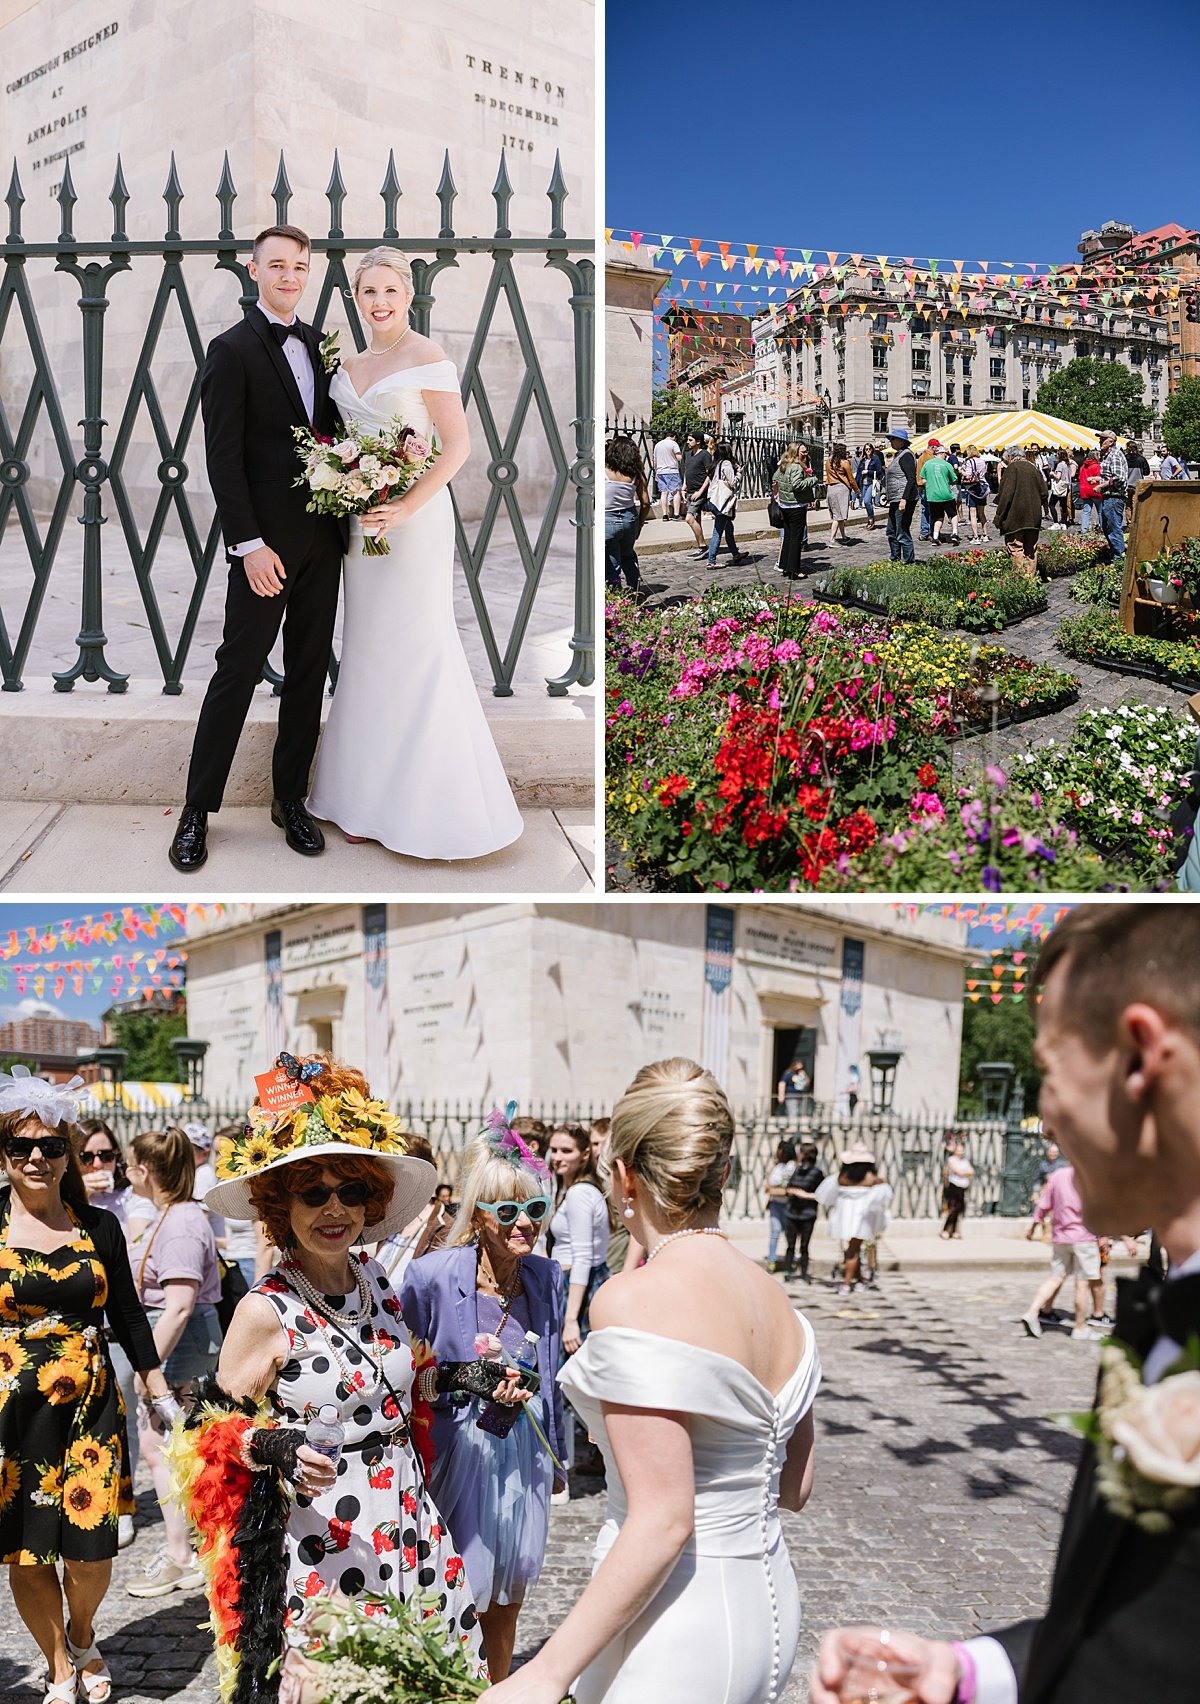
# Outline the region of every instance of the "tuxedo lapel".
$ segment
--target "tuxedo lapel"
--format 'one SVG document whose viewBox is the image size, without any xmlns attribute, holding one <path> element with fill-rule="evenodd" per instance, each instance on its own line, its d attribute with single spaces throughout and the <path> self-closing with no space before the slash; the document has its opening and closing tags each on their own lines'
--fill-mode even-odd
<svg viewBox="0 0 1200 1704">
<path fill-rule="evenodd" d="M 268 359 L 280 378 L 298 423 L 307 426 L 309 422 L 294 374 L 281 346 L 272 334 L 271 323 L 259 309 L 253 307 L 246 316 L 247 322 L 267 353 Z M 305 327 L 305 342 L 310 328 Z M 315 367 L 319 372 L 319 362 L 315 362 Z"/>
<path fill-rule="evenodd" d="M 1050 1696 L 1053 1684 L 1082 1636 L 1093 1603 L 1128 1527 L 1101 1503 L 1095 1483 L 1096 1456 L 1089 1443 L 1073 1485 L 1055 1569 L 1048 1611 L 1036 1630 L 1021 1693 L 1022 1704 L 1037 1704 Z"/>
<path fill-rule="evenodd" d="M 325 370 L 321 357 L 320 349 L 321 339 L 313 326 L 305 324 L 303 328 L 305 344 L 309 352 L 314 374 L 314 397 L 313 422 L 314 428 L 324 418 L 328 403 L 330 376 Z"/>
</svg>

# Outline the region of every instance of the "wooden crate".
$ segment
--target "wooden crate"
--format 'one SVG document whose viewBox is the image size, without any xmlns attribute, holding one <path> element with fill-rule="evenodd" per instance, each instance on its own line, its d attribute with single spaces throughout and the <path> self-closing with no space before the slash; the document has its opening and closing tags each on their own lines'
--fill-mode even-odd
<svg viewBox="0 0 1200 1704">
<path fill-rule="evenodd" d="M 1165 548 L 1178 548 L 1186 537 L 1200 535 L 1200 481 L 1145 480 L 1138 485 L 1126 547 L 1120 609 L 1122 630 L 1127 633 L 1159 634 L 1169 626 L 1170 607 L 1158 604 L 1140 585 L 1142 565 Z"/>
</svg>

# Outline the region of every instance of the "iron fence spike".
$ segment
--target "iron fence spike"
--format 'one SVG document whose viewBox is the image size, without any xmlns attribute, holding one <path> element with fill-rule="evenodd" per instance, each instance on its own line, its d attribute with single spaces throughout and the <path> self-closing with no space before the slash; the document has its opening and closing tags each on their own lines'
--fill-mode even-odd
<svg viewBox="0 0 1200 1704">
<path fill-rule="evenodd" d="M 508 213 L 513 191 L 508 172 L 506 150 L 502 147 L 498 172 L 495 184 L 491 193 L 496 202 L 497 214 L 497 224 L 495 232 L 496 237 L 508 237 L 512 235 L 508 223 Z"/>
<path fill-rule="evenodd" d="M 56 198 L 62 213 L 59 241 L 74 241 L 73 222 L 73 209 L 77 200 L 68 157 L 64 164 L 63 178 Z"/>
<path fill-rule="evenodd" d="M 272 191 L 276 214 L 276 222 L 282 224 L 287 222 L 287 212 L 293 193 L 287 174 L 284 153 L 281 149 L 276 179 Z"/>
<path fill-rule="evenodd" d="M 346 187 L 341 175 L 339 153 L 335 147 L 331 176 L 325 194 L 330 206 L 330 225 L 328 233 L 330 238 L 341 238 L 344 234 L 341 224 L 341 215 L 346 195 Z"/>
<path fill-rule="evenodd" d="M 168 212 L 168 227 L 164 237 L 166 241 L 179 240 L 181 236 L 179 225 L 179 210 L 184 196 L 177 172 L 174 150 L 172 151 L 167 182 L 163 194 Z"/>
<path fill-rule="evenodd" d="M 127 238 L 125 212 L 130 198 L 124 177 L 121 157 L 118 152 L 112 189 L 108 197 L 114 209 L 114 227 L 112 237 L 113 244 L 126 242 Z"/>
<path fill-rule="evenodd" d="M 396 171 L 393 149 L 389 149 L 388 163 L 384 181 L 379 193 L 384 203 L 384 216 L 385 220 L 383 234 L 385 240 L 396 240 L 399 235 L 397 220 L 397 207 L 403 193 Z"/>
<path fill-rule="evenodd" d="M 448 148 L 444 154 L 443 168 L 436 193 L 441 211 L 441 228 L 438 234 L 445 239 L 454 237 L 453 220 L 453 205 L 458 193 L 453 179 Z"/>
<path fill-rule="evenodd" d="M 556 150 L 554 168 L 547 192 L 551 205 L 552 223 L 549 235 L 551 239 L 565 239 L 566 234 L 563 216 L 564 204 L 569 193 L 562 170 L 560 151 Z"/>
<path fill-rule="evenodd" d="M 16 161 L 14 160 L 7 194 L 5 199 L 10 211 L 10 220 L 7 241 L 11 243 L 19 243 L 23 241 L 21 234 L 21 209 L 25 200 L 21 185 Z"/>
<path fill-rule="evenodd" d="M 224 154 L 222 172 L 216 193 L 222 220 L 222 226 L 218 234 L 218 240 L 232 240 L 234 236 L 233 225 L 233 204 L 237 196 L 236 188 L 232 177 L 228 153 L 227 149 Z"/>
</svg>

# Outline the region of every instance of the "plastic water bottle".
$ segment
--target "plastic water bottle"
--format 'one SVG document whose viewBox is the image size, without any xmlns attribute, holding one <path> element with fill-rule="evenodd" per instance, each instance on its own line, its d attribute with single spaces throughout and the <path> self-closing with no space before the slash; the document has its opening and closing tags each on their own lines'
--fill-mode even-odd
<svg viewBox="0 0 1200 1704">
<path fill-rule="evenodd" d="M 476 1423 L 478 1428 L 498 1437 L 506 1437 L 519 1417 L 523 1404 L 503 1404 L 492 1400 L 485 1408 Z M 514 1363 L 504 1363 L 523 1373 L 536 1370 L 538 1337 L 534 1331 L 526 1331 L 524 1341 Z"/>
<path fill-rule="evenodd" d="M 336 1467 L 340 1459 L 345 1439 L 345 1429 L 339 1421 L 337 1407 L 329 1404 L 320 1408 L 317 1418 L 309 1422 L 305 1434 L 305 1443 L 311 1449 L 327 1457 Z"/>
</svg>

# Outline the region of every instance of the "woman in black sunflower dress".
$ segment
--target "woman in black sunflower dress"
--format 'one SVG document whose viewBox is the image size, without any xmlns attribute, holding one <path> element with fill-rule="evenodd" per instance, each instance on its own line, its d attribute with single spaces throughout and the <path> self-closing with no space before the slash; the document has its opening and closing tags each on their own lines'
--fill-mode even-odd
<svg viewBox="0 0 1200 1704">
<path fill-rule="evenodd" d="M 45 1704 L 106 1704 L 112 1681 L 94 1642 L 93 1617 L 110 1583 L 120 1513 L 132 1513 L 125 1414 L 106 1348 L 105 1319 L 155 1399 L 170 1398 L 145 1315 L 137 1301 L 121 1226 L 112 1214 L 89 1205 L 70 1138 L 77 1106 L 70 1092 L 14 1067 L 12 1077 L 0 1072 L 0 1181 L 9 1187 L 0 1197 L 0 1563 L 7 1565 L 17 1611 L 46 1658 Z"/>
</svg>

